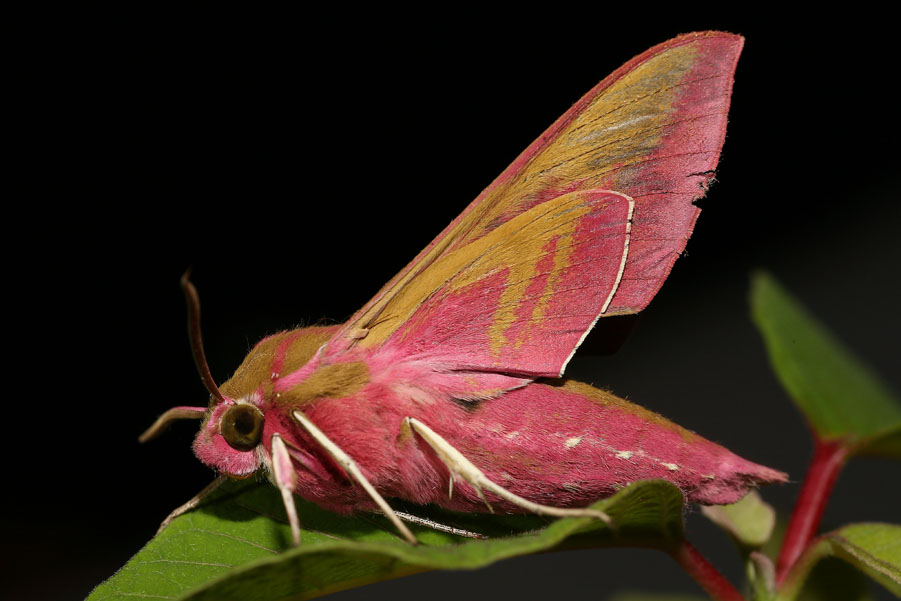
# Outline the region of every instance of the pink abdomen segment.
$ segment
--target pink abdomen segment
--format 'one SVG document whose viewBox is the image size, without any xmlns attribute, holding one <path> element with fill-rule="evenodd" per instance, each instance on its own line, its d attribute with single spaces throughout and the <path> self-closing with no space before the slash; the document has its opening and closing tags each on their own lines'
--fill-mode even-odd
<svg viewBox="0 0 901 601">
<path fill-rule="evenodd" d="M 569 381 L 558 385 L 535 383 L 482 403 L 468 412 L 463 420 L 456 423 L 432 424 L 433 428 L 459 450 L 496 483 L 519 495 L 536 502 L 559 507 L 582 506 L 612 494 L 627 483 L 637 480 L 659 478 L 671 481 L 682 489 L 688 501 L 705 504 L 725 504 L 737 501 L 757 484 L 786 481 L 785 474 L 745 460 L 727 450 L 645 409 L 584 384 Z M 486 511 L 485 506 L 468 484 L 457 483 L 453 499 L 448 500 L 446 483 L 430 501 L 451 509 L 465 511 Z M 523 511 L 488 493 L 488 499 L 496 509 L 519 513 Z M 449 477 L 440 462 L 432 461 L 441 477 Z M 423 441 L 417 441 L 425 455 L 431 454 Z"/>
</svg>

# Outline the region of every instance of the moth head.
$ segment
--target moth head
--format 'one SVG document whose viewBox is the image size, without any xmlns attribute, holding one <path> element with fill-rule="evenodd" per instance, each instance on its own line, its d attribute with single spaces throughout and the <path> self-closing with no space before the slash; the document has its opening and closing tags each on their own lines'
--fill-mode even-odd
<svg viewBox="0 0 901 601">
<path fill-rule="evenodd" d="M 259 468 L 260 460 L 256 451 L 262 439 L 265 420 L 263 413 L 257 406 L 259 398 L 231 399 L 223 395 L 212 376 L 206 361 L 201 339 L 199 297 L 186 272 L 180 281 L 187 300 L 189 318 L 188 323 L 192 352 L 201 378 L 210 394 L 210 407 L 176 407 L 166 412 L 147 430 L 139 437 L 139 441 L 145 442 L 161 434 L 172 421 L 179 419 L 202 419 L 203 423 L 194 443 L 195 454 L 206 464 L 232 476 L 241 477 L 249 475 Z"/>
<path fill-rule="evenodd" d="M 209 411 L 193 444 L 195 455 L 204 463 L 222 473 L 239 478 L 249 476 L 261 466 L 261 460 L 257 450 L 261 445 L 265 421 L 263 413 L 254 403 L 254 399 L 233 399 L 225 397 L 222 402 L 216 404 Z"/>
</svg>

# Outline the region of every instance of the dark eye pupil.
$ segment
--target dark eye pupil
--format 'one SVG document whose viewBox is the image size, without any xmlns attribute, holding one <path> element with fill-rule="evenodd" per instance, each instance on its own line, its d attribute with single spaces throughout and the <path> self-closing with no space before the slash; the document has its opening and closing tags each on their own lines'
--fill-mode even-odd
<svg viewBox="0 0 901 601">
<path fill-rule="evenodd" d="M 220 421 L 220 433 L 228 444 L 233 448 L 240 451 L 249 451 L 254 449 L 259 443 L 262 437 L 264 419 L 260 411 L 251 405 L 239 404 L 229 408 L 222 417 Z"/>
<path fill-rule="evenodd" d="M 244 436 L 251 434 L 255 426 L 255 420 L 253 419 L 253 415 L 246 412 L 241 412 L 239 415 L 235 416 L 234 425 L 235 430 L 240 434 Z"/>
</svg>

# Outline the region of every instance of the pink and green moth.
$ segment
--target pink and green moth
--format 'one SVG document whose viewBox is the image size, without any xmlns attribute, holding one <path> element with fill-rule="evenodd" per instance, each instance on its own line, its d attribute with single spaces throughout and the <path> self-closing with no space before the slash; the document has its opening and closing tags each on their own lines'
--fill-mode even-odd
<svg viewBox="0 0 901 601">
<path fill-rule="evenodd" d="M 785 480 L 785 474 L 753 463 L 613 394 L 563 377 L 566 364 L 598 319 L 641 311 L 655 295 L 686 244 L 700 210 L 693 203 L 705 194 L 722 149 L 735 68 L 744 40 L 729 33 L 707 32 L 682 35 L 638 55 L 593 88 L 534 142 L 429 245 L 343 325 L 287 330 L 259 341 L 228 381 L 217 387 L 203 361 L 196 290 L 185 278 L 195 356 L 212 399 L 208 407 L 177 407 L 164 414 L 141 438 L 152 438 L 173 418 L 203 419 L 193 452 L 223 477 L 243 478 L 262 471 L 282 494 L 296 544 L 301 534 L 293 494 L 336 512 L 383 511 L 410 543 L 416 540 L 385 499 L 393 498 L 465 512 L 497 512 L 607 516 L 584 507 L 635 480 L 661 477 L 679 486 L 689 501 L 706 504 L 734 503 L 756 484 Z M 212 485 L 166 519 L 194 507 Z"/>
</svg>

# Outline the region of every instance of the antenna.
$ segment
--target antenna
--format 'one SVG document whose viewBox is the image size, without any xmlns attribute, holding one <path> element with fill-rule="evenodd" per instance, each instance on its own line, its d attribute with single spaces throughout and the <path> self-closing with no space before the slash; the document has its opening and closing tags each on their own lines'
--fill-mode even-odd
<svg viewBox="0 0 901 601">
<path fill-rule="evenodd" d="M 186 298 L 188 310 L 188 328 L 191 347 L 195 363 L 202 380 L 209 393 L 219 402 L 223 402 L 224 398 L 211 374 L 206 360 L 202 342 L 202 337 L 200 321 L 200 307 L 199 296 L 196 289 L 189 279 L 190 269 L 181 276 L 181 285 Z"/>
</svg>

